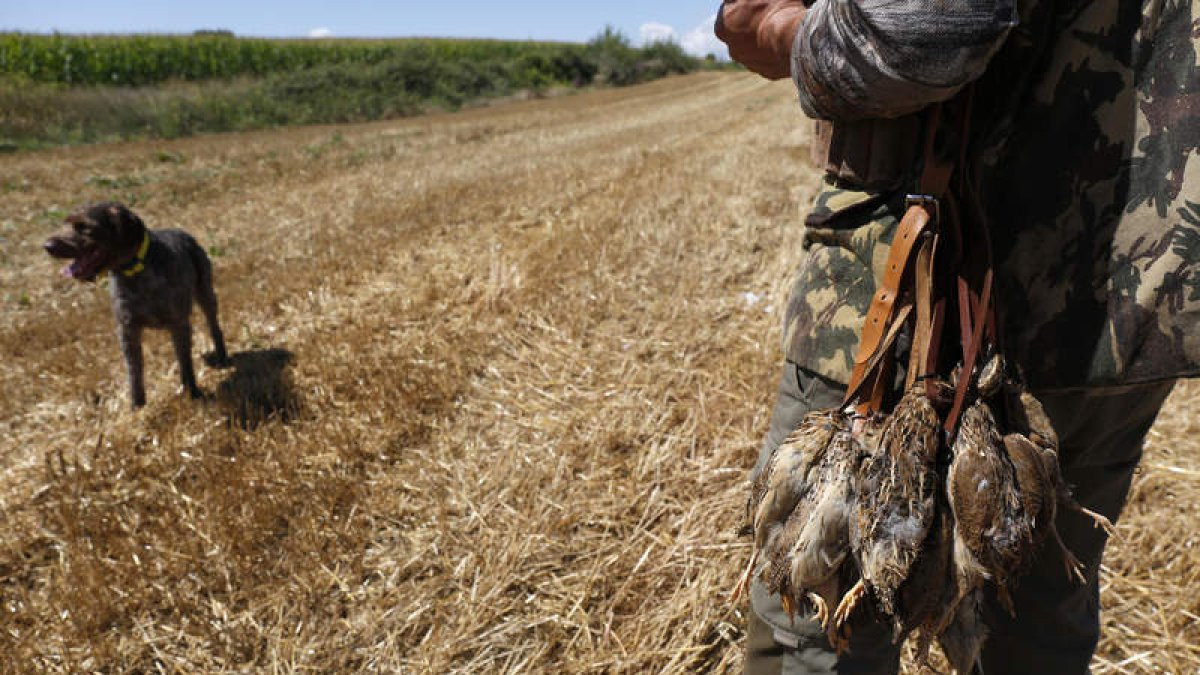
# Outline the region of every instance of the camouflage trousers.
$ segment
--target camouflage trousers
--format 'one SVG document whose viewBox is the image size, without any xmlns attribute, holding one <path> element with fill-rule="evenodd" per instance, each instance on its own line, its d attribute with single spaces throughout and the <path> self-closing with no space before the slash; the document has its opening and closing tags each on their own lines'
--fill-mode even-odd
<svg viewBox="0 0 1200 675">
<path fill-rule="evenodd" d="M 998 606 L 993 595 L 986 604 L 985 618 L 990 631 L 981 660 L 986 675 L 1086 673 L 1099 637 L 1099 566 L 1107 536 L 1088 519 L 1074 512 L 1059 512 L 1057 527 L 1067 545 L 1086 566 L 1086 585 L 1067 579 L 1060 553 L 1052 547 L 1044 549 L 1029 576 L 1022 578 L 1014 594 L 1016 619 Z M 1079 503 L 1116 521 L 1127 496 L 1147 433 L 1173 385 L 1173 381 L 1111 389 L 1083 389 L 1066 392 L 1036 392 L 1059 433 L 1064 476 Z M 777 596 L 770 596 L 760 584 L 751 585 L 751 611 L 746 648 L 747 675 L 796 675 L 812 673 L 897 674 L 901 647 L 892 644 L 890 629 L 866 616 L 852 624 L 850 648 L 839 656 L 831 648 L 817 622 L 799 615 L 793 622 L 783 610 Z M 789 362 L 785 365 L 770 429 L 755 469 L 755 473 L 808 411 L 839 405 L 844 387 Z"/>
</svg>

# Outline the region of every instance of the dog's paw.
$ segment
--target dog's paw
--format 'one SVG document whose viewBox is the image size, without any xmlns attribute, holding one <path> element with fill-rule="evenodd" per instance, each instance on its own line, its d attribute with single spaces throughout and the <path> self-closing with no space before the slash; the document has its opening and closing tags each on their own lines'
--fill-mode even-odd
<svg viewBox="0 0 1200 675">
<path fill-rule="evenodd" d="M 233 361 L 227 354 L 214 352 L 210 352 L 203 355 L 204 362 L 211 368 L 220 369 L 225 369 L 233 366 Z"/>
</svg>

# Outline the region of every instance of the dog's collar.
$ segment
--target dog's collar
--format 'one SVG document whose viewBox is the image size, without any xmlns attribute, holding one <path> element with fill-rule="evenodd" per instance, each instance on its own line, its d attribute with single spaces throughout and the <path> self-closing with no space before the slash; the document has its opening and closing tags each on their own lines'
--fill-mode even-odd
<svg viewBox="0 0 1200 675">
<path fill-rule="evenodd" d="M 150 240 L 148 232 L 146 232 L 134 258 L 122 268 L 120 270 L 121 274 L 128 278 L 134 277 L 145 269 L 145 258 L 149 248 Z"/>
</svg>

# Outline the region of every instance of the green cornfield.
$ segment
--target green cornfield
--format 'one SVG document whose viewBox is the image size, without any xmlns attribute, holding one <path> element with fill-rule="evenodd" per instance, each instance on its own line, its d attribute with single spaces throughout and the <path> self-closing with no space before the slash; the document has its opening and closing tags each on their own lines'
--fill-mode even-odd
<svg viewBox="0 0 1200 675">
<path fill-rule="evenodd" d="M 579 59 L 587 46 L 579 44 L 485 40 L 429 39 L 272 39 L 238 38 L 224 33 L 188 35 L 131 35 L 127 36 L 0 33 L 0 75 L 19 76 L 35 82 L 83 86 L 97 85 L 144 86 L 173 80 L 194 81 L 262 76 L 335 64 L 369 65 L 407 57 L 481 60 L 522 58 L 566 62 Z"/>
<path fill-rule="evenodd" d="M 190 35 L 140 35 L 118 36 L 0 34 L 0 151 L 133 138 L 171 138 L 201 133 L 248 130 L 299 124 L 336 124 L 402 117 L 438 110 L 456 110 L 465 105 L 503 97 L 596 86 L 622 86 L 721 65 L 686 54 L 677 43 L 657 43 L 637 47 L 610 27 L 586 43 L 414 38 L 384 39 L 284 39 L 238 38 L 227 32 L 208 31 Z"/>
</svg>

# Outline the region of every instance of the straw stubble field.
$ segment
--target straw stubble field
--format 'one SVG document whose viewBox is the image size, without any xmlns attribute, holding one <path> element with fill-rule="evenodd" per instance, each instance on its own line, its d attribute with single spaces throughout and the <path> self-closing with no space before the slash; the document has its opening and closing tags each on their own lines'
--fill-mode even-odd
<svg viewBox="0 0 1200 675">
<path fill-rule="evenodd" d="M 806 130 L 787 87 L 739 74 L 700 74 L 637 87 L 388 123 L 103 146 L 7 157 L 0 166 L 4 202 L 0 262 L 0 467 L 0 665 L 4 672 L 729 672 L 739 670 L 744 609 L 727 596 L 749 548 L 739 537 L 746 471 L 766 424 L 778 361 L 779 312 L 790 277 L 802 258 L 799 222 L 817 178 L 806 159 Z M 105 291 L 62 279 L 38 247 L 71 206 L 100 197 L 129 201 L 151 226 L 189 228 L 214 256 L 223 322 L 237 368 L 199 371 L 212 400 L 200 405 L 180 398 L 166 338 L 148 340 L 148 407 L 130 413 Z M 1179 387 L 1153 434 L 1133 500 L 1104 568 L 1105 635 L 1096 672 L 1195 672 L 1200 659 L 1195 536 L 1200 469 L 1190 405 L 1200 389 Z"/>
</svg>

